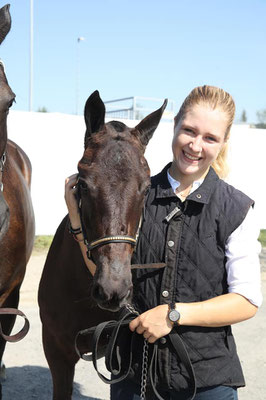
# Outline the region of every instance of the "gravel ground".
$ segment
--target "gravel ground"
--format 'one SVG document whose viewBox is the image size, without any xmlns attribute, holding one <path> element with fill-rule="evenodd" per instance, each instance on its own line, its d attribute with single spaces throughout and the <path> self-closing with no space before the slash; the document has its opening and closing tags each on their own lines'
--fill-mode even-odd
<svg viewBox="0 0 266 400">
<path fill-rule="evenodd" d="M 28 400 L 32 399 L 45 400 L 50 400 L 52 396 L 51 381 L 49 370 L 43 353 L 41 341 L 41 327 L 37 302 L 37 289 L 46 254 L 42 253 L 33 253 L 27 268 L 26 276 L 21 289 L 21 299 L 19 308 L 26 314 L 30 321 L 31 327 L 27 336 L 20 342 L 12 344 L 8 343 L 4 357 L 4 361 L 6 365 L 6 379 L 2 382 L 3 388 L 3 400 Z M 235 325 L 233 329 L 238 347 L 238 351 L 245 375 L 247 387 L 239 390 L 239 400 L 266 400 L 266 394 L 266 308 L 265 301 L 254 319 Z M 73 400 L 109 400 L 109 386 L 103 383 L 98 377 L 91 364 L 81 360 L 77 365 L 76 369 Z M 265 299 L 266 297 L 266 248 L 261 252 L 262 278 L 262 288 Z M 17 321 L 15 329 L 19 329 L 21 325 Z M 99 364 L 103 367 L 103 362 Z"/>
</svg>

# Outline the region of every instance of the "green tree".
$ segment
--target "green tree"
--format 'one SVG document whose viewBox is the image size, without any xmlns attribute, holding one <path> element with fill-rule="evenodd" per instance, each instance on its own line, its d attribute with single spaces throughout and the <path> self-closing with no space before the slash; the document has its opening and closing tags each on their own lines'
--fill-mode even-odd
<svg viewBox="0 0 266 400">
<path fill-rule="evenodd" d="M 256 116 L 257 114 L 257 118 L 259 122 L 259 123 L 255 124 L 256 128 L 266 129 L 266 109 L 262 109 L 262 110 L 257 111 Z"/>
<path fill-rule="evenodd" d="M 46 113 L 48 112 L 47 108 L 43 106 L 44 107 L 39 107 L 37 111 L 37 112 L 41 112 Z"/>
<path fill-rule="evenodd" d="M 245 108 L 242 112 L 240 120 L 241 122 L 246 123 L 247 121 L 247 115 L 245 110 Z"/>
</svg>

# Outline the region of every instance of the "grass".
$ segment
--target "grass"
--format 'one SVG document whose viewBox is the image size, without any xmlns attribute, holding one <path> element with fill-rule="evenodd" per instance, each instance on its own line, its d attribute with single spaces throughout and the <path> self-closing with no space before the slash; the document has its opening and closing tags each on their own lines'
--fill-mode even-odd
<svg viewBox="0 0 266 400">
<path fill-rule="evenodd" d="M 34 249 L 34 251 L 39 252 L 45 251 L 49 249 L 50 246 L 53 239 L 53 235 L 48 235 L 44 236 L 45 235 L 41 236 L 35 236 Z"/>
<path fill-rule="evenodd" d="M 266 229 L 262 229 L 260 232 L 259 240 L 261 243 L 262 247 L 266 247 Z"/>
</svg>

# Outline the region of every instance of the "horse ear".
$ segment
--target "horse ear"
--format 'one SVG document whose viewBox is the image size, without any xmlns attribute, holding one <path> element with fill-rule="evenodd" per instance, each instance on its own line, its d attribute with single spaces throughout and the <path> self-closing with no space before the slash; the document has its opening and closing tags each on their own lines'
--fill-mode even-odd
<svg viewBox="0 0 266 400">
<path fill-rule="evenodd" d="M 11 18 L 9 10 L 10 6 L 11 5 L 7 4 L 0 9 L 0 44 L 1 44 L 10 30 L 11 26 Z"/>
<path fill-rule="evenodd" d="M 98 132 L 102 129 L 104 125 L 105 113 L 105 106 L 101 99 L 98 91 L 96 89 L 89 97 L 86 102 L 84 112 L 84 116 L 86 125 L 85 144 L 88 137 L 92 134 L 96 132 Z"/>
<path fill-rule="evenodd" d="M 151 138 L 159 123 L 165 109 L 167 105 L 168 100 L 166 98 L 162 106 L 157 110 L 153 112 L 144 118 L 135 128 L 138 132 L 138 135 L 141 142 L 144 146 L 146 146 Z"/>
</svg>

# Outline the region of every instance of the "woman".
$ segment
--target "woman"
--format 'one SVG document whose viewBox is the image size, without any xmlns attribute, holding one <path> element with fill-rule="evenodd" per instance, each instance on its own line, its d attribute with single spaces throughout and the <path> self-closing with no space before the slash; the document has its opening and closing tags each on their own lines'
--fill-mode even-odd
<svg viewBox="0 0 266 400">
<path fill-rule="evenodd" d="M 173 161 L 151 180 L 151 188 L 147 197 L 145 216 L 141 228 L 137 247 L 131 263 L 152 263 L 165 262 L 167 266 L 164 270 L 136 270 L 133 277 L 134 285 L 134 304 L 141 314 L 129 324 L 131 329 L 152 343 L 159 341 L 158 359 L 160 376 L 158 388 L 164 399 L 189 399 L 191 395 L 182 365 L 164 338 L 175 328 L 186 345 L 196 375 L 197 389 L 196 400 L 224 400 L 237 399 L 237 387 L 245 386 L 244 379 L 230 325 L 253 317 L 261 303 L 259 254 L 260 248 L 257 241 L 258 232 L 254 222 L 253 201 L 244 194 L 224 182 L 227 144 L 235 112 L 233 97 L 221 89 L 209 86 L 194 88 L 185 100 L 175 118 L 174 135 L 172 145 Z M 129 379 L 111 386 L 111 399 L 140 399 L 140 386 Z M 66 198 L 72 227 L 77 229 L 80 225 L 73 194 L 76 176 L 72 176 L 66 182 Z M 80 244 L 85 259 L 86 247 Z M 140 359 L 142 350 L 140 345 L 139 354 Z"/>
</svg>

